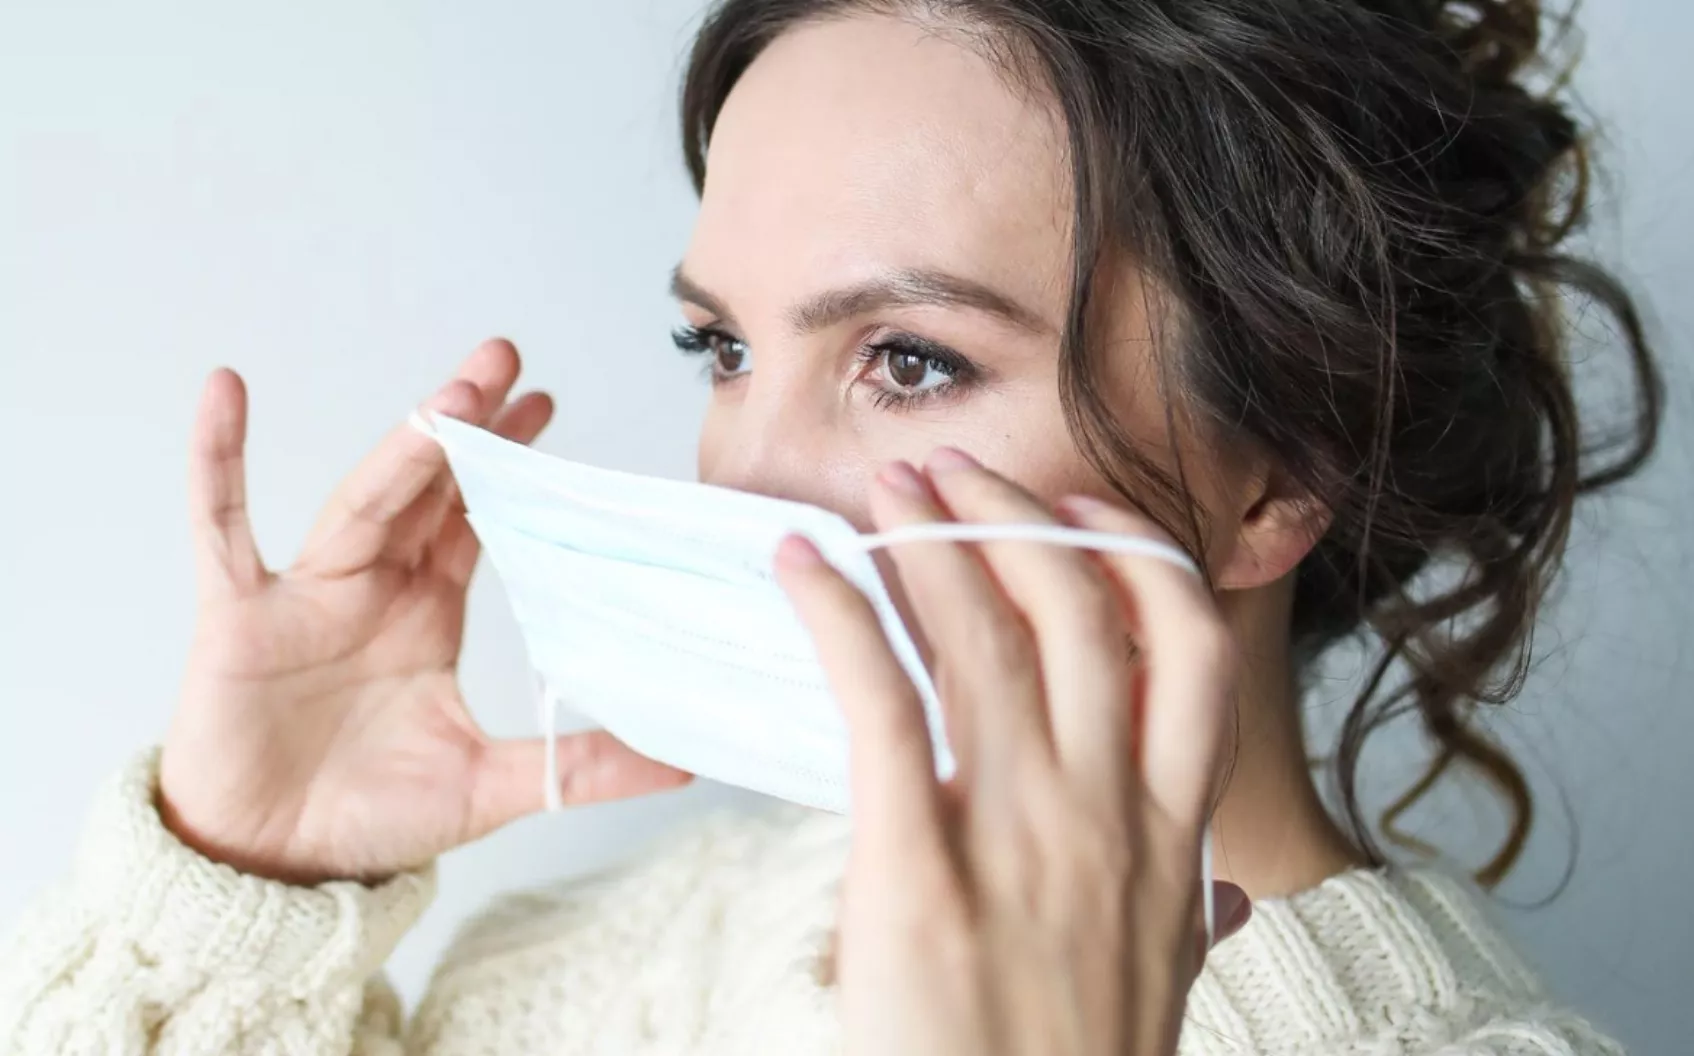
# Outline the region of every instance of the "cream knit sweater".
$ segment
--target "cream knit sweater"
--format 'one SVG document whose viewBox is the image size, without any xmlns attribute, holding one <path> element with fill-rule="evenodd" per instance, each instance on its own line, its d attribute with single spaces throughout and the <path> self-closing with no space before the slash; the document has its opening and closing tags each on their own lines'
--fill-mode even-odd
<svg viewBox="0 0 1694 1056">
<path fill-rule="evenodd" d="M 791 811 L 711 822 L 664 856 L 625 873 L 505 900 L 464 931 L 410 1023 L 378 972 L 389 951 L 430 901 L 432 874 L 405 875 L 375 889 L 340 882 L 304 890 L 239 874 L 194 854 L 165 831 L 154 808 L 157 756 L 150 752 L 102 790 L 71 878 L 46 896 L 0 953 L 0 1054 L 63 1054 L 448 1056 L 593 1053 L 820 1054 L 840 1050 L 834 1000 L 815 970 L 834 917 L 834 890 L 845 855 L 845 826 L 840 818 Z M 1588 1056 L 1620 1052 L 1579 1018 L 1551 1005 L 1461 884 L 1431 874 L 1360 871 L 1283 902 L 1261 903 L 1249 927 L 1217 950 L 1191 994 L 1180 1051 L 1187 1056 L 1253 1053 L 1313 1056 Z"/>
</svg>

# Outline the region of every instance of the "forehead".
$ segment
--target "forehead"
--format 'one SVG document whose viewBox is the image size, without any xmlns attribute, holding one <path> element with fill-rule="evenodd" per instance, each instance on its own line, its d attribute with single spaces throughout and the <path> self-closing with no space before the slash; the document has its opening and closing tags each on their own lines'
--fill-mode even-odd
<svg viewBox="0 0 1694 1056">
<path fill-rule="evenodd" d="M 713 131 L 706 184 L 687 267 L 707 284 L 758 279 L 831 285 L 860 279 L 892 267 L 935 267 L 994 285 L 1043 309 L 1056 304 L 1068 243 L 1071 204 L 1061 121 L 1046 101 L 1012 83 L 960 36 L 889 17 L 868 16 L 802 25 L 774 41 L 736 84 Z"/>
</svg>

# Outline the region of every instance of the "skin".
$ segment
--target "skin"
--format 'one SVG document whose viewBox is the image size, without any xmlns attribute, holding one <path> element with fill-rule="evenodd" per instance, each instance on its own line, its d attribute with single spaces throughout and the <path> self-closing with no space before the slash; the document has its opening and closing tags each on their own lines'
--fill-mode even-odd
<svg viewBox="0 0 1694 1056">
<path fill-rule="evenodd" d="M 863 527 L 870 524 L 870 484 L 878 467 L 894 459 L 921 463 L 937 445 L 956 445 L 1046 502 L 1072 493 L 1122 501 L 1087 465 L 1068 435 L 1057 393 L 1058 330 L 1066 297 L 1071 202 L 1061 120 L 1043 99 L 1019 91 L 957 35 L 895 18 L 862 17 L 799 27 L 772 44 L 735 87 L 715 127 L 700 214 L 676 284 L 687 322 L 717 331 L 714 393 L 698 449 L 701 480 L 829 506 Z M 1322 513 L 1285 489 L 1273 470 L 1248 458 L 1221 456 L 1198 435 L 1169 435 L 1155 378 L 1145 284 L 1128 261 L 1110 267 L 1105 327 L 1113 349 L 1109 382 L 1120 416 L 1146 452 L 1168 468 L 1180 450 L 1197 498 L 1215 525 L 1206 555 L 1219 590 L 1218 603 L 1244 658 L 1233 769 L 1215 820 L 1219 873 L 1258 898 L 1297 892 L 1356 862 L 1356 855 L 1322 807 L 1310 778 L 1287 658 L 1293 569 L 1325 527 Z M 1030 326 L 978 307 L 872 295 L 908 271 L 934 272 L 986 288 L 1024 311 Z M 861 353 L 896 333 L 910 333 L 952 349 L 975 365 L 974 381 L 919 365 L 891 378 L 891 356 L 862 361 Z M 868 290 L 860 306 L 820 329 L 794 325 L 806 308 Z M 910 396 L 915 388 L 928 394 L 889 405 L 885 393 Z"/>
<path fill-rule="evenodd" d="M 848 1044 L 856 1052 L 1169 1052 L 1202 948 L 1197 912 L 1199 832 L 1213 801 L 1219 875 L 1258 898 L 1302 889 L 1355 862 L 1308 780 L 1287 656 L 1290 573 L 1324 526 L 1323 514 L 1249 455 L 1216 453 L 1201 435 L 1167 435 L 1153 368 L 1145 286 L 1130 261 L 1112 261 L 1106 310 L 1118 413 L 1151 456 L 1168 462 L 1180 453 L 1215 528 L 1204 547 L 1218 592 L 1161 563 L 1021 544 L 903 546 L 888 557 L 889 581 L 936 674 L 961 776 L 936 787 L 915 700 L 861 598 L 800 539 L 784 545 L 778 572 L 817 645 L 851 725 L 856 826 L 841 916 L 839 974 Z M 1015 90 L 960 38 L 896 19 L 858 18 L 797 28 L 757 59 L 730 97 L 716 130 L 699 221 L 675 283 L 693 345 L 714 374 L 698 461 L 702 480 L 829 506 L 867 529 L 925 520 L 1046 521 L 1152 536 L 1160 533 L 1092 473 L 1068 437 L 1057 397 L 1056 368 L 1069 206 L 1059 123 L 1040 97 Z M 211 376 L 195 424 L 190 477 L 201 615 L 182 696 L 161 756 L 160 815 L 188 845 L 248 872 L 296 883 L 383 879 L 540 809 L 541 742 L 492 740 L 474 724 L 456 682 L 466 588 L 478 550 L 438 447 L 399 424 L 335 492 L 297 561 L 272 570 L 256 551 L 245 505 L 246 388 L 232 371 Z M 545 427 L 553 407 L 543 394 L 512 395 L 521 364 L 509 343 L 490 340 L 424 405 L 528 443 Z M 642 794 L 688 780 L 598 732 L 562 738 L 557 761 L 567 804 Z M 1220 923 L 1239 927 L 1247 904 L 1226 885 Z"/>
<path fill-rule="evenodd" d="M 191 442 L 191 513 L 197 561 L 198 617 L 182 694 L 161 752 L 159 805 L 162 819 L 185 843 L 209 857 L 256 875 L 303 885 L 342 878 L 375 881 L 414 867 L 543 806 L 537 791 L 545 774 L 541 741 L 491 740 L 473 721 L 456 680 L 466 595 L 478 548 L 437 446 L 405 424 L 398 425 L 336 490 L 292 566 L 269 569 L 256 549 L 247 514 L 244 457 L 248 397 L 240 377 L 221 369 L 207 381 Z M 527 443 L 553 414 L 550 399 L 534 393 L 506 402 L 520 365 L 509 343 L 491 340 L 425 406 Z M 558 763 L 564 802 L 588 802 L 674 787 L 688 777 L 645 759 L 601 732 L 561 738 Z"/>
<path fill-rule="evenodd" d="M 811 632 L 849 722 L 855 823 L 840 920 L 840 982 L 847 1050 L 856 1053 L 1156 1054 L 1173 1052 L 1187 991 L 1206 948 L 1196 917 L 1199 851 L 1236 671 L 1234 646 L 1201 579 L 1156 558 L 1088 555 L 1029 543 L 912 545 L 894 557 L 915 621 L 931 638 L 936 679 L 960 771 L 943 786 L 935 781 L 921 701 L 889 647 L 871 606 L 803 540 L 789 539 L 778 555 L 778 574 Z M 932 454 L 925 477 L 904 462 L 883 469 L 872 497 L 872 520 L 883 528 L 930 522 L 1056 523 L 1168 541 L 1146 517 L 1083 497 L 1067 497 L 1056 511 L 954 448 Z M 1245 923 L 1246 899 L 1226 885 L 1225 934 Z M 1144 660 L 1133 667 L 1121 661 L 1126 632 L 1142 643 Z"/>
</svg>

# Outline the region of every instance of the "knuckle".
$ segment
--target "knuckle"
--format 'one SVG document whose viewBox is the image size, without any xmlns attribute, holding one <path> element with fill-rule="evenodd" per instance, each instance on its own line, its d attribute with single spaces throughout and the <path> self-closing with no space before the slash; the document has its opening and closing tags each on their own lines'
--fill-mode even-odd
<svg viewBox="0 0 1694 1056">
<path fill-rule="evenodd" d="M 1072 586 L 1065 601 L 1063 613 L 1068 633 L 1085 637 L 1089 641 L 1112 642 L 1114 650 L 1124 634 L 1125 626 L 1118 600 L 1099 578 L 1089 574 L 1086 569 L 1078 568 L 1072 579 Z"/>
<path fill-rule="evenodd" d="M 1034 666 L 1036 655 L 1033 639 L 1027 630 L 1011 617 L 990 616 L 979 621 L 969 639 L 972 645 L 972 656 L 960 659 L 970 670 L 997 675 L 1027 670 Z"/>
</svg>

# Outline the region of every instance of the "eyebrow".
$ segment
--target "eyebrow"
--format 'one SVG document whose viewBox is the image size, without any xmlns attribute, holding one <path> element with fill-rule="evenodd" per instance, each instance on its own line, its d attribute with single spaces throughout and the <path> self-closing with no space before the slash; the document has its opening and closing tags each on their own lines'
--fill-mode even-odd
<svg viewBox="0 0 1694 1056">
<path fill-rule="evenodd" d="M 1037 334 L 1051 334 L 1052 328 L 1039 314 L 986 284 L 930 269 L 903 269 L 857 284 L 817 294 L 788 311 L 788 321 L 797 332 L 816 332 L 883 308 L 923 306 L 962 307 L 993 315 L 1020 329 Z M 692 303 L 733 325 L 733 318 L 726 305 L 684 273 L 680 265 L 672 271 L 670 290 L 675 298 Z"/>
</svg>

